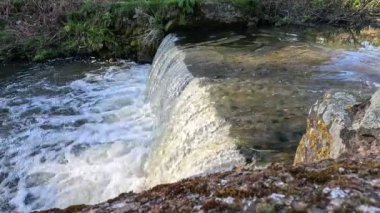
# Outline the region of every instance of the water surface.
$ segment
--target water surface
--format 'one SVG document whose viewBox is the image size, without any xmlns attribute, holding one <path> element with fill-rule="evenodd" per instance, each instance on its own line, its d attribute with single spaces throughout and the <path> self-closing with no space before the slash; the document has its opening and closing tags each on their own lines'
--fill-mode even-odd
<svg viewBox="0 0 380 213">
<path fill-rule="evenodd" d="M 113 65 L 92 64 L 84 62 L 74 62 L 70 63 L 54 63 L 30 66 L 4 66 L 0 83 L 0 211 L 18 210 L 25 213 L 32 210 L 66 206 L 85 203 L 90 204 L 101 202 L 125 192 L 143 188 L 143 173 L 142 166 L 152 140 L 153 117 L 145 97 L 146 83 L 150 66 L 124 62 Z"/>
<path fill-rule="evenodd" d="M 167 180 L 175 180 L 191 176 L 191 170 L 197 166 L 213 170 L 213 165 L 223 165 L 221 158 L 207 155 L 214 148 L 225 149 L 235 148 L 231 141 L 237 142 L 240 153 L 226 156 L 232 163 L 240 160 L 242 154 L 248 158 L 262 159 L 266 162 L 280 161 L 291 162 L 297 144 L 305 130 L 307 114 L 311 105 L 328 89 L 337 89 L 355 93 L 360 98 L 367 98 L 380 82 L 380 52 L 376 38 L 361 37 L 344 31 L 325 31 L 285 29 L 264 29 L 254 33 L 229 32 L 186 34 L 180 34 L 179 48 L 187 52 L 183 59 L 196 81 L 186 91 L 186 96 L 178 101 L 174 97 L 183 91 L 170 91 L 170 85 L 180 83 L 186 76 L 178 76 L 178 70 L 173 69 L 174 82 L 164 75 L 161 80 L 168 83 L 160 86 L 160 82 L 150 82 L 172 92 L 173 102 L 179 101 L 178 115 L 174 114 L 172 122 L 165 127 L 172 131 L 167 136 L 169 144 L 161 146 L 169 151 L 157 150 L 162 158 L 149 159 L 149 153 L 158 146 L 152 146 L 155 142 L 156 127 L 161 125 L 152 114 L 146 95 L 150 65 L 140 65 L 123 61 L 113 64 L 78 62 L 58 62 L 35 65 L 14 64 L 0 67 L 0 211 L 28 211 L 57 207 L 61 208 L 76 204 L 93 204 L 115 197 L 122 192 L 145 190 L 147 177 L 154 178 L 153 169 L 162 172 L 163 176 L 171 169 L 182 172 L 168 174 Z M 173 50 L 162 57 L 168 60 L 157 62 L 157 67 L 165 67 L 182 60 L 177 51 Z M 200 144 L 202 137 L 220 142 L 219 136 L 225 135 L 227 146 L 214 146 L 210 144 L 198 147 L 193 138 L 198 138 Z M 180 164 L 166 165 L 161 162 L 180 162 L 187 158 L 187 167 L 180 168 Z M 153 163 L 150 171 L 145 171 L 147 160 Z M 159 93 L 154 99 L 169 100 L 167 96 L 161 97 Z M 153 183 L 162 183 L 161 179 L 155 179 Z M 201 161 L 199 165 L 192 165 L 196 160 Z M 182 141 L 189 143 L 178 145 Z M 180 151 L 171 148 L 180 147 Z M 169 109 L 166 104 L 162 109 Z"/>
<path fill-rule="evenodd" d="M 310 107 L 314 103 L 328 90 L 338 90 L 356 94 L 359 100 L 368 98 L 380 83 L 380 51 L 378 38 L 380 31 L 370 28 L 357 32 L 335 29 L 302 29 L 286 28 L 284 29 L 262 29 L 253 33 L 229 32 L 208 32 L 189 36 L 185 32 L 178 42 L 179 48 L 186 53 L 185 61 L 191 74 L 196 78 L 202 79 L 204 87 L 210 87 L 209 91 L 210 101 L 218 112 L 219 116 L 232 124 L 229 133 L 231 138 L 238 141 L 239 148 L 249 161 L 251 157 L 267 162 L 278 161 L 292 162 L 294 152 L 306 127 L 306 120 Z"/>
</svg>

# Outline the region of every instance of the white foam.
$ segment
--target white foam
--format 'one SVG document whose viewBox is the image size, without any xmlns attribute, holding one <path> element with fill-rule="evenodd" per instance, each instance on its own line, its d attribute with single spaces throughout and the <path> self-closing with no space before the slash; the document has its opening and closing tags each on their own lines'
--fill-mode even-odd
<svg viewBox="0 0 380 213">
<path fill-rule="evenodd" d="M 0 211 L 7 211 L 16 210 L 22 212 L 57 207 L 61 208 L 76 204 L 94 204 L 114 197 L 124 192 L 141 190 L 144 186 L 144 173 L 142 167 L 153 139 L 153 117 L 145 97 L 146 87 L 150 65 L 125 64 L 124 66 L 115 66 L 94 70 L 77 80 L 67 82 L 61 85 L 45 78 L 18 82 L 8 85 L 3 92 L 0 107 L 10 109 L 4 121 L 8 137 L 0 138 L 0 150 L 5 153 L 0 156 L 0 174 L 8 174 L 4 181 L 0 181 Z"/>
</svg>

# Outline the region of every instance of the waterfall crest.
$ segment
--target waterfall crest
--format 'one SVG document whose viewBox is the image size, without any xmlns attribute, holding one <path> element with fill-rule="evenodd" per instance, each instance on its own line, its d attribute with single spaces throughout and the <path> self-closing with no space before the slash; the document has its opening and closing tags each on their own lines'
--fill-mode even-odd
<svg viewBox="0 0 380 213">
<path fill-rule="evenodd" d="M 230 137 L 230 124 L 226 119 L 220 116 L 215 106 L 217 104 L 212 100 L 211 96 L 214 85 L 209 79 L 196 77 L 188 68 L 192 64 L 185 62 L 188 51 L 184 48 L 179 47 L 175 43 L 177 39 L 174 35 L 168 35 L 162 43 L 154 60 L 150 75 L 149 96 L 153 110 L 157 116 L 157 122 L 159 122 L 158 137 L 157 142 L 151 152 L 146 165 L 146 170 L 148 173 L 147 183 L 148 187 L 163 183 L 173 182 L 190 176 L 224 170 L 243 163 L 244 159 L 237 149 L 236 145 L 237 143 L 236 139 Z"/>
</svg>

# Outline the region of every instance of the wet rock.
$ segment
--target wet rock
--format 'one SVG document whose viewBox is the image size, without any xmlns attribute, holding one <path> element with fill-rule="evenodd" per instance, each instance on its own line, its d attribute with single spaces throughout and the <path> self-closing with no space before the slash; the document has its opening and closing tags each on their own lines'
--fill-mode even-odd
<svg viewBox="0 0 380 213">
<path fill-rule="evenodd" d="M 380 153 L 380 90 L 374 94 L 370 100 L 358 104 L 356 98 L 352 95 L 347 93 L 330 91 L 326 93 L 321 101 L 316 103 L 310 111 L 307 123 L 307 132 L 303 137 L 297 149 L 296 155 L 294 163 L 308 163 L 318 161 L 325 159 L 335 159 L 343 155 L 359 155 L 363 156 Z"/>
<path fill-rule="evenodd" d="M 358 207 L 357 210 L 361 212 L 366 212 L 370 213 L 375 212 L 380 212 L 380 208 L 372 206 L 362 205 Z"/>
<path fill-rule="evenodd" d="M 353 125 L 354 129 L 359 131 L 360 135 L 364 135 L 362 136 L 377 138 L 375 139 L 380 140 L 380 90 L 374 94 L 368 104 L 360 107 L 366 108 L 363 116 L 361 119 L 360 117 L 355 120 Z M 360 111 L 361 115 L 364 113 Z"/>
<path fill-rule="evenodd" d="M 323 161 L 307 165 L 305 164 L 295 166 L 279 164 L 272 164 L 266 168 L 256 169 L 252 167 L 248 168 L 235 169 L 230 171 L 199 177 L 194 177 L 171 184 L 160 185 L 141 193 L 132 193 L 122 194 L 116 198 L 93 206 L 74 206 L 64 210 L 55 209 L 46 212 L 133 212 L 138 210 L 142 212 L 259 212 L 324 212 L 328 211 L 349 212 L 361 211 L 368 212 L 376 212 L 380 207 L 380 196 L 373 196 L 378 190 L 375 181 L 368 181 L 378 179 L 380 172 L 380 159 L 375 157 L 367 157 L 365 158 L 354 158 Z M 294 178 L 286 180 L 287 187 L 281 190 L 277 186 L 279 181 L 272 181 L 278 179 L 284 179 L 290 175 Z M 339 168 L 348 168 L 343 175 L 339 172 Z M 221 184 L 222 179 L 224 184 Z"/>
<path fill-rule="evenodd" d="M 273 193 L 273 195 L 272 193 L 269 197 L 274 203 L 279 204 L 283 204 L 283 202 L 286 196 L 282 194 Z"/>
<path fill-rule="evenodd" d="M 293 210 L 298 212 L 302 212 L 306 211 L 308 207 L 307 203 L 300 201 L 293 201 L 291 204 L 291 206 Z"/>
<path fill-rule="evenodd" d="M 335 199 L 336 198 L 343 198 L 347 196 L 348 196 L 348 192 L 346 189 L 345 191 L 341 189 L 338 187 L 333 189 L 332 189 L 330 193 L 331 198 Z"/>
<path fill-rule="evenodd" d="M 372 180 L 371 183 L 374 187 L 380 189 L 380 178 L 374 180 Z"/>
</svg>

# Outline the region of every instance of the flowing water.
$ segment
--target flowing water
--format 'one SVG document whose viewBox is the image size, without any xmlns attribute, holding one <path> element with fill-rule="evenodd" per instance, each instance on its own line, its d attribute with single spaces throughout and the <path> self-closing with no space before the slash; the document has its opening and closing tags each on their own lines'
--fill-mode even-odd
<svg viewBox="0 0 380 213">
<path fill-rule="evenodd" d="M 326 32 L 305 32 L 290 29 L 286 31 L 269 29 L 249 34 L 234 32 L 201 32 L 167 36 L 160 46 L 153 63 L 150 78 L 149 95 L 152 107 L 160 124 L 157 141 L 148 159 L 147 167 L 150 174 L 147 178 L 148 185 L 153 186 L 160 183 L 174 182 L 189 176 L 224 170 L 250 162 L 258 165 L 270 162 L 283 162 L 292 163 L 294 152 L 306 128 L 306 118 L 311 105 L 329 89 L 336 89 L 353 93 L 361 99 L 367 98 L 375 88 L 375 84 L 379 83 L 380 51 L 375 45 L 364 38 L 355 42 L 344 34 L 331 35 L 332 38 L 343 37 L 345 41 L 337 45 L 339 40 L 332 42 Z"/>
<path fill-rule="evenodd" d="M 275 150 L 275 154 L 269 156 L 269 161 L 290 161 L 305 127 L 308 108 L 328 89 L 338 89 L 352 91 L 364 97 L 375 89 L 375 85 L 380 82 L 380 49 L 366 39 L 353 40 L 345 34 L 331 35 L 293 31 L 262 30 L 249 35 L 232 32 L 191 35 L 185 39 L 180 36 L 169 36 L 162 45 L 152 65 L 140 65 L 124 61 L 113 64 L 80 62 L 55 62 L 39 65 L 9 65 L 0 67 L 0 212 L 17 211 L 26 212 L 57 207 L 61 208 L 76 204 L 94 204 L 114 197 L 124 192 L 142 190 L 157 184 L 175 181 L 196 174 L 226 169 L 257 157 L 252 153 Z"/>
<path fill-rule="evenodd" d="M 113 66 L 94 65 L 75 62 L 76 63 L 34 66 L 30 68 L 18 67 L 19 72 L 3 77 L 0 82 L 0 211 L 9 211 L 15 208 L 19 211 L 26 212 L 32 210 L 66 206 L 76 204 L 101 202 L 127 191 L 141 189 L 144 183 L 142 166 L 152 140 L 153 117 L 145 98 L 146 84 L 150 67 L 149 65 L 138 65 L 126 62 Z M 9 72 L 14 71 L 15 67 L 8 67 Z"/>
</svg>

